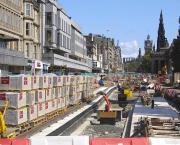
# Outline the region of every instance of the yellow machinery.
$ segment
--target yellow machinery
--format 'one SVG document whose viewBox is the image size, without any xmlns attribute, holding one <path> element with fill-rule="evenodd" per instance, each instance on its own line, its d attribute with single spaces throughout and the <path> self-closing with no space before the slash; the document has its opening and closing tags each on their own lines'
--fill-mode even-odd
<svg viewBox="0 0 180 145">
<path fill-rule="evenodd" d="M 132 97 L 133 95 L 132 90 L 130 89 L 125 89 L 124 92 L 125 95 L 127 95 L 127 97 Z"/>
<path fill-rule="evenodd" d="M 17 134 L 13 131 L 11 131 L 9 132 L 5 123 L 4 117 L 7 109 L 9 105 L 9 102 L 8 101 L 4 101 L 5 103 L 5 105 L 4 110 L 1 110 L 0 115 L 0 132 L 1 138 L 9 138 L 17 136 L 15 135 Z"/>
<path fill-rule="evenodd" d="M 121 120 L 122 118 L 122 108 L 111 108 L 111 103 L 109 101 L 108 97 L 105 93 L 101 92 L 101 94 L 102 94 L 105 101 L 106 102 L 105 109 L 103 108 L 98 110 L 98 118 L 100 122 L 100 124 L 115 124 L 115 122 Z"/>
</svg>

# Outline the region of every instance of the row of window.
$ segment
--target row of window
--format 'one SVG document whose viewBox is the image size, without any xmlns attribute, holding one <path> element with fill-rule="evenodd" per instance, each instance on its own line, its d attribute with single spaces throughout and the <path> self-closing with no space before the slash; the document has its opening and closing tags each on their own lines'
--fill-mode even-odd
<svg viewBox="0 0 180 145">
<path fill-rule="evenodd" d="M 25 23 L 26 27 L 25 25 L 26 29 L 26 36 L 35 37 L 33 38 L 38 39 L 38 34 L 39 36 L 38 30 L 39 29 L 32 24 L 34 23 L 27 22 Z"/>
<path fill-rule="evenodd" d="M 21 6 L 22 2 L 21 0 L 0 0 L 0 2 L 2 2 L 7 5 L 7 6 L 15 9 L 19 11 Z"/>
<path fill-rule="evenodd" d="M 84 49 L 80 46 L 76 44 L 75 45 L 75 51 L 79 53 L 84 54 Z"/>
<path fill-rule="evenodd" d="M 26 3 L 25 6 L 25 15 L 31 17 L 33 17 L 33 5 L 29 3 Z"/>
<path fill-rule="evenodd" d="M 7 28 L 9 29 L 17 32 L 20 33 L 22 32 L 22 23 L 23 21 L 21 17 L 14 13 L 0 6 L 0 21 L 2 24 L 3 22 L 6 27 Z"/>
<path fill-rule="evenodd" d="M 82 36 L 75 34 L 75 40 L 81 44 L 85 43 L 84 42 L 83 36 Z"/>
<path fill-rule="evenodd" d="M 7 48 L 7 42 L 0 41 L 0 48 Z"/>
<path fill-rule="evenodd" d="M 59 22 L 61 30 L 70 35 L 71 35 L 71 26 L 72 25 L 68 24 L 68 22 L 63 19 L 59 17 Z"/>
<path fill-rule="evenodd" d="M 70 38 L 66 36 L 61 33 L 58 33 L 57 36 L 57 45 L 65 48 L 70 50 L 71 48 L 70 47 L 71 45 Z"/>
<path fill-rule="evenodd" d="M 58 17 L 58 15 L 51 12 L 46 12 L 46 25 L 51 25 L 49 26 L 55 25 L 59 27 L 62 31 L 70 35 L 71 35 L 71 25 L 66 21 L 62 18 L 61 19 L 59 15 Z M 53 23 L 53 20 L 53 13 L 55 18 Z"/>
<path fill-rule="evenodd" d="M 33 48 L 33 45 L 31 48 L 30 45 L 30 43 L 26 43 L 26 45 L 25 50 L 26 48 L 25 52 L 25 56 L 28 57 L 32 57 L 36 59 L 38 59 L 38 50 L 36 45 L 35 44 Z M 29 49 L 32 48 L 35 50 L 30 49 L 32 50 Z"/>
<path fill-rule="evenodd" d="M 69 49 L 70 51 L 71 47 L 71 41 L 70 43 L 71 39 L 70 38 L 65 35 L 64 35 L 61 33 L 57 33 L 57 46 L 64 47 L 65 49 Z M 49 45 L 51 45 L 53 41 L 52 38 L 52 30 L 47 30 L 46 33 L 46 43 Z"/>
</svg>

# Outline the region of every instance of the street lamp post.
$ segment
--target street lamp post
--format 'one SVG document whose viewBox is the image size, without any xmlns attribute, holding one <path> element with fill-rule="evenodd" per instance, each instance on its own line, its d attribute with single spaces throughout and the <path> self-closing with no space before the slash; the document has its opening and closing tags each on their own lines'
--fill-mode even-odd
<svg viewBox="0 0 180 145">
<path fill-rule="evenodd" d="M 109 42 L 108 35 L 107 38 L 107 73 L 109 73 L 109 45 L 108 40 Z M 105 30 L 107 31 L 107 36 L 110 30 L 109 29 Z"/>
</svg>

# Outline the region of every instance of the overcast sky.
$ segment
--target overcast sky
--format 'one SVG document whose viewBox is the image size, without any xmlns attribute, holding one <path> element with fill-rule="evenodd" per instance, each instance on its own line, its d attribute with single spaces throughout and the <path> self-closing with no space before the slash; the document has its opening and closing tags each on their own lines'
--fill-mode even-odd
<svg viewBox="0 0 180 145">
<path fill-rule="evenodd" d="M 147 37 L 148 34 L 150 34 L 152 40 L 156 43 L 157 37 L 157 33 L 159 21 L 159 15 L 162 8 L 164 18 L 164 22 L 166 34 L 166 36 L 170 44 L 173 38 L 177 37 L 178 31 L 178 19 L 180 15 L 180 0 L 59 0 L 59 2 L 64 8 L 71 17 L 83 28 L 83 32 L 86 34 L 90 33 L 103 34 L 109 37 L 115 38 L 115 40 L 119 40 L 123 55 L 129 57 L 138 55 L 138 51 L 139 47 L 144 50 L 144 41 Z"/>
</svg>

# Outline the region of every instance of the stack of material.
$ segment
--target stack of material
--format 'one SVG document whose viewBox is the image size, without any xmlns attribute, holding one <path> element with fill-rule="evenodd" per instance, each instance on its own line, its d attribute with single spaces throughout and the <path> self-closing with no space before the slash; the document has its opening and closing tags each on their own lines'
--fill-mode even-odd
<svg viewBox="0 0 180 145">
<path fill-rule="evenodd" d="M 34 89 L 39 89 L 39 76 L 32 76 L 31 81 L 31 87 L 34 91 Z"/>
<path fill-rule="evenodd" d="M 87 76 L 83 76 L 83 89 L 82 96 L 84 101 L 86 101 L 88 98 L 89 97 L 87 93 L 88 89 L 87 91 L 87 84 L 88 80 L 87 82 L 88 78 Z"/>
<path fill-rule="evenodd" d="M 27 109 L 27 115 L 28 121 L 30 121 L 36 119 L 38 116 L 37 107 L 38 107 L 36 103 L 35 105 L 36 99 L 36 91 L 34 90 L 30 90 L 32 91 L 27 92 L 27 102 L 26 100 L 27 105 L 28 109 L 27 107 L 28 111 Z"/>
<path fill-rule="evenodd" d="M 7 100 L 9 103 L 9 105 L 5 115 L 5 123 L 9 125 L 18 125 L 28 121 L 28 117 L 27 113 L 28 109 L 27 106 L 27 102 L 32 100 L 27 100 L 27 95 L 29 95 L 25 92 L 31 90 L 32 86 L 31 85 L 31 76 L 27 75 L 12 75 L 14 76 L 9 76 L 1 77 L 0 85 L 0 89 L 1 91 L 6 90 L 6 92 L 2 93 L 1 94 L 1 99 Z M 3 104 L 4 104 L 2 100 L 1 102 Z"/>
<path fill-rule="evenodd" d="M 27 115 L 26 98 L 26 93 L 24 92 L 4 92 L 6 93 L 1 93 L 0 95 L 1 101 L 0 99 L 1 105 L 2 108 L 5 105 L 4 100 L 8 100 L 9 102 L 9 106 L 6 112 L 5 117 L 5 123 L 9 125 L 17 125 L 23 123 L 27 121 Z"/>
<path fill-rule="evenodd" d="M 36 90 L 36 97 L 35 98 L 38 109 L 37 108 L 38 116 L 39 117 L 45 115 L 45 97 L 46 99 L 45 93 L 45 89 L 38 89 L 40 90 Z"/>
<path fill-rule="evenodd" d="M 82 95 L 83 91 L 83 76 L 77 76 L 77 86 L 76 84 L 77 88 L 76 86 L 77 96 L 77 100 L 82 100 L 82 97 L 83 93 Z"/>
<path fill-rule="evenodd" d="M 78 103 L 79 101 L 77 95 L 77 76 L 71 76 L 70 79 L 70 86 L 69 99 L 70 103 L 69 101 L 70 105 L 74 105 Z"/>
<path fill-rule="evenodd" d="M 28 91 L 27 94 L 27 115 L 28 121 L 31 121 L 37 118 L 38 116 L 38 103 L 40 102 L 44 102 L 42 101 L 46 98 L 44 97 L 45 95 L 43 90 L 39 90 L 40 86 L 40 76 L 32 76 L 31 79 L 31 89 L 33 90 Z"/>
<path fill-rule="evenodd" d="M 43 75 L 39 77 L 39 88 L 43 89 L 48 88 L 48 76 L 47 75 Z"/>
<path fill-rule="evenodd" d="M 90 97 L 93 90 L 93 83 L 92 85 L 93 78 L 85 76 L 57 76 L 53 74 L 47 74 L 39 76 L 20 75 L 10 76 L 6 76 L 0 77 L 0 106 L 4 106 L 3 100 L 9 100 L 9 107 L 7 110 L 5 117 L 6 124 L 11 125 L 18 125 L 28 121 L 29 122 L 54 111 L 68 107 L 70 105 L 75 105 L 80 102 L 84 98 Z"/>
<path fill-rule="evenodd" d="M 51 74 L 49 74 L 47 75 L 48 79 L 48 88 L 45 89 L 45 114 L 49 113 L 53 111 L 52 106 L 52 101 L 54 100 L 55 96 L 54 90 L 53 85 L 54 87 L 54 81 L 55 75 Z"/>
<path fill-rule="evenodd" d="M 53 97 L 55 100 L 55 105 L 57 109 L 62 109 L 62 105 L 61 102 L 63 101 L 61 101 L 63 97 L 63 76 L 58 76 L 54 75 L 53 78 Z M 53 109 L 53 104 L 54 106 L 53 102 L 51 102 L 52 105 L 51 105 Z"/>
<path fill-rule="evenodd" d="M 65 102 L 66 106 L 69 106 L 69 99 L 70 85 L 70 76 L 62 76 L 63 78 L 63 84 L 62 91 L 62 95 L 65 99 Z"/>
<path fill-rule="evenodd" d="M 95 88 L 94 87 L 94 83 L 96 79 L 93 77 L 87 77 L 87 95 L 88 97 L 92 97 L 93 96 L 93 92 Z"/>
<path fill-rule="evenodd" d="M 16 75 L 14 76 L 10 76 L 0 77 L 0 90 L 13 91 L 18 90 L 16 91 L 22 90 L 20 91 L 25 90 L 31 90 L 31 76 L 25 75 Z"/>
</svg>

